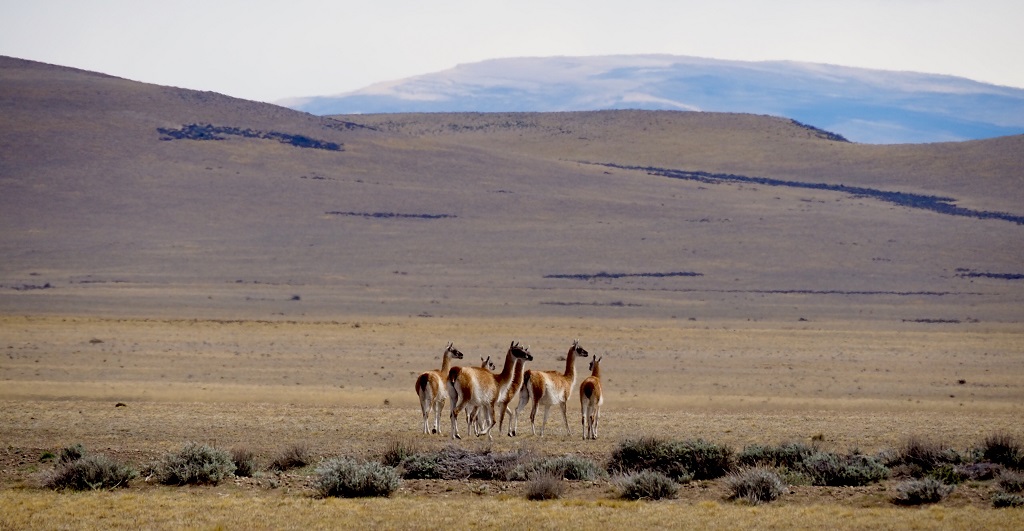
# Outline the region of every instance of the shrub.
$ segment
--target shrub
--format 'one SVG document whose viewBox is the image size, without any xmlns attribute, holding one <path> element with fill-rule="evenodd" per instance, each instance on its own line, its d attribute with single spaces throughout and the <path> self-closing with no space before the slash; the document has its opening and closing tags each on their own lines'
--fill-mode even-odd
<svg viewBox="0 0 1024 531">
<path fill-rule="evenodd" d="M 749 467 L 758 466 L 780 468 L 786 468 L 792 470 L 799 469 L 804 459 L 817 451 L 815 447 L 802 443 L 794 442 L 792 443 L 785 443 L 775 446 L 750 445 L 744 448 L 737 457 L 738 464 Z"/>
<path fill-rule="evenodd" d="M 441 467 L 439 454 L 414 454 L 403 459 L 398 468 L 400 476 L 406 479 L 443 479 L 443 471 Z"/>
<path fill-rule="evenodd" d="M 959 484 L 969 479 L 965 468 L 960 466 L 955 466 L 947 464 L 943 464 L 935 468 L 928 473 L 926 477 L 933 478 L 938 480 L 943 483 L 951 485 Z"/>
<path fill-rule="evenodd" d="M 999 476 L 1004 471 L 1004 467 L 1001 465 L 985 462 L 973 463 L 961 465 L 956 468 L 956 472 L 967 480 L 984 481 L 993 479 Z"/>
<path fill-rule="evenodd" d="M 414 440 L 407 438 L 402 439 L 394 439 L 388 443 L 381 458 L 381 463 L 387 466 L 396 467 L 400 465 L 404 459 L 419 453 L 419 446 Z"/>
<path fill-rule="evenodd" d="M 154 473 L 160 483 L 170 485 L 203 484 L 215 485 L 234 473 L 235 467 L 231 457 L 227 452 L 194 442 L 188 442 L 179 452 L 166 455 L 155 467 Z"/>
<path fill-rule="evenodd" d="M 954 490 L 954 486 L 945 484 L 933 478 L 925 478 L 919 480 L 915 479 L 904 481 L 900 483 L 896 486 L 896 493 L 892 500 L 894 503 L 902 505 L 918 505 L 939 502 Z"/>
<path fill-rule="evenodd" d="M 522 467 L 528 456 L 523 452 L 497 453 L 487 449 L 474 452 L 450 444 L 436 453 L 417 454 L 403 459 L 400 466 L 402 477 L 409 479 L 444 479 L 448 480 L 459 479 L 507 480 L 514 478 L 516 469 Z"/>
<path fill-rule="evenodd" d="M 590 481 L 605 477 L 607 473 L 593 461 L 581 456 L 568 455 L 559 457 L 548 458 L 518 466 L 512 473 L 510 479 L 517 480 L 532 479 L 540 476 L 549 475 L 562 479 L 578 481 Z"/>
<path fill-rule="evenodd" d="M 314 487 L 318 495 L 322 497 L 389 497 L 400 485 L 401 481 L 395 469 L 391 467 L 373 461 L 363 462 L 348 458 L 338 458 L 326 462 L 316 470 L 317 475 L 314 481 Z"/>
<path fill-rule="evenodd" d="M 58 462 L 63 463 L 73 462 L 83 458 L 87 454 L 84 447 L 81 443 L 62 448 L 60 452 Z"/>
<path fill-rule="evenodd" d="M 312 462 L 313 458 L 309 447 L 304 443 L 297 443 L 283 449 L 270 463 L 270 470 L 285 471 L 306 466 Z"/>
<path fill-rule="evenodd" d="M 1024 453 L 1022 453 L 1021 443 L 1015 436 L 1004 433 L 998 433 L 990 436 L 985 439 L 982 446 L 982 456 L 985 461 L 1000 464 L 1007 467 L 1018 469 L 1024 467 Z"/>
<path fill-rule="evenodd" d="M 723 476 L 732 469 L 734 457 L 732 449 L 699 439 L 684 441 L 667 441 L 655 438 L 645 437 L 640 439 L 623 441 L 613 452 L 608 468 L 612 472 L 626 473 L 647 470 L 657 471 L 679 481 L 688 481 L 692 479 L 712 479 Z"/>
<path fill-rule="evenodd" d="M 941 468 L 960 464 L 963 460 L 959 453 L 952 449 L 935 442 L 916 437 L 911 437 L 900 446 L 887 464 L 889 467 L 896 468 L 900 475 L 919 478 L 929 475 Z"/>
<path fill-rule="evenodd" d="M 730 499 L 737 500 L 744 500 L 754 505 L 775 500 L 788 491 L 786 484 L 774 470 L 761 467 L 755 467 L 742 470 L 731 474 L 726 477 L 726 485 L 731 491 Z"/>
<path fill-rule="evenodd" d="M 818 452 L 804 459 L 802 471 L 811 477 L 812 484 L 822 486 L 859 486 L 883 480 L 889 475 L 889 471 L 878 459 L 869 456 L 856 454 L 843 456 L 830 452 Z"/>
<path fill-rule="evenodd" d="M 623 498 L 635 500 L 644 499 L 656 500 L 666 498 L 675 498 L 678 491 L 678 485 L 669 477 L 663 473 L 651 470 L 644 470 L 627 476 L 622 479 L 623 490 L 621 494 Z"/>
<path fill-rule="evenodd" d="M 562 479 L 554 474 L 546 473 L 536 474 L 527 484 L 526 489 L 526 497 L 530 500 L 544 500 L 557 499 L 561 497 L 565 489 L 564 483 Z"/>
<path fill-rule="evenodd" d="M 992 499 L 993 507 L 998 508 L 1007 508 L 1024 507 L 1024 496 L 1003 492 L 999 492 L 994 494 Z"/>
<path fill-rule="evenodd" d="M 102 455 L 88 455 L 75 460 L 59 462 L 53 470 L 44 477 L 42 483 L 44 487 L 57 490 L 85 490 L 108 489 L 128 486 L 129 481 L 137 477 L 137 472 L 132 468 L 110 459 Z"/>
<path fill-rule="evenodd" d="M 999 478 L 998 484 L 1006 493 L 1020 493 L 1024 492 L 1024 473 L 1009 471 L 1004 471 Z"/>
<path fill-rule="evenodd" d="M 241 477 L 252 477 L 258 469 L 255 454 L 247 448 L 241 447 L 236 447 L 231 450 L 231 459 L 235 467 L 234 474 Z"/>
</svg>

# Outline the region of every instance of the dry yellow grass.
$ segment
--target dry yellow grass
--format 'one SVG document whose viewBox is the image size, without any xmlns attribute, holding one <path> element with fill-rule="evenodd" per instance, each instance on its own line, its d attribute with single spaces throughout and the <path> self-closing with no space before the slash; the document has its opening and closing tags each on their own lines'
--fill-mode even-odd
<svg viewBox="0 0 1024 531">
<path fill-rule="evenodd" d="M 142 466 L 190 440 L 253 450 L 264 464 L 285 446 L 302 442 L 317 456 L 379 456 L 390 441 L 407 440 L 425 449 L 449 445 L 447 418 L 441 421 L 445 436 L 422 436 L 413 383 L 416 373 L 437 365 L 446 341 L 453 341 L 470 359 L 502 353 L 511 339 L 530 343 L 537 369 L 555 368 L 575 337 L 593 354 L 605 355 L 606 402 L 599 441 L 581 441 L 577 397 L 569 406 L 572 437 L 566 436 L 558 415 L 551 417 L 546 439 L 526 435 L 459 442 L 471 448 L 520 449 L 551 455 L 578 453 L 603 461 L 623 439 L 645 435 L 680 439 L 700 437 L 738 449 L 748 444 L 817 439 L 826 449 L 875 451 L 896 446 L 913 434 L 965 449 L 997 431 L 1024 437 L 1019 421 L 1024 409 L 1024 369 L 1020 365 L 1024 332 L 1011 324 L 970 331 L 952 327 L 882 326 L 840 322 L 801 327 L 780 323 L 596 320 L 364 318 L 335 322 L 130 319 L 0 316 L 5 358 L 0 366 L 0 445 L 6 448 L 0 484 L 0 528 L 234 528 L 423 527 L 468 521 L 482 527 L 558 528 L 585 519 L 613 527 L 762 527 L 1011 528 L 1021 526 L 1021 511 L 988 509 L 986 489 L 961 488 L 948 503 L 925 510 L 889 507 L 884 486 L 859 490 L 804 488 L 768 507 L 753 508 L 727 503 L 714 482 L 687 488 L 679 500 L 653 503 L 622 502 L 609 483 L 580 487 L 565 500 L 538 504 L 521 500 L 520 486 L 472 482 L 451 487 L 409 481 L 391 500 L 316 500 L 304 485 L 310 469 L 269 489 L 271 477 L 207 488 L 150 487 L 141 481 L 127 491 L 79 494 L 46 492 L 34 488 L 42 454 L 74 443 Z"/>
<path fill-rule="evenodd" d="M 314 499 L 307 496 L 255 496 L 242 492 L 209 492 L 205 489 L 163 489 L 139 491 L 65 494 L 39 491 L 0 491 L 0 528 L 21 529 L 367 529 L 371 528 L 418 529 L 458 526 L 462 527 L 516 529 L 561 529 L 575 527 L 582 522 L 610 529 L 760 529 L 767 528 L 810 529 L 866 528 L 877 529 L 1010 529 L 1024 527 L 1024 511 L 936 507 L 909 509 L 892 507 L 860 509 L 828 504 L 801 506 L 768 506 L 752 507 L 716 502 L 683 503 L 674 501 L 634 502 L 615 500 L 570 500 L 539 502 L 495 496 L 426 500 L 408 496 L 389 499 Z"/>
</svg>

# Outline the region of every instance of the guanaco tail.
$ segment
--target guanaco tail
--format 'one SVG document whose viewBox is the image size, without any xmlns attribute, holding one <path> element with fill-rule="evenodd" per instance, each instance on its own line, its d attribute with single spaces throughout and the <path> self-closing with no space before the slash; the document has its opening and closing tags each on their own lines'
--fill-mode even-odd
<svg viewBox="0 0 1024 531">
<path fill-rule="evenodd" d="M 452 359 L 463 359 L 464 355 L 449 342 L 443 354 L 441 369 L 424 372 L 416 379 L 415 387 L 421 407 L 423 418 L 423 434 L 431 433 L 429 426 L 429 413 L 434 412 L 434 420 L 433 433 L 439 433 L 439 419 L 445 403 L 446 396 L 444 380 L 450 370 Z"/>
</svg>

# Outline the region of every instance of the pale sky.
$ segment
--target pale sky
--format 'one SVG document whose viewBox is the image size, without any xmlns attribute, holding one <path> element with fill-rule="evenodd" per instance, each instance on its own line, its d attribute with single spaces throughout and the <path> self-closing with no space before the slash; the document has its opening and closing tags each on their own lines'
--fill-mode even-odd
<svg viewBox="0 0 1024 531">
<path fill-rule="evenodd" d="M 247 99 L 272 102 L 291 97 L 338 94 L 381 82 L 448 69 L 460 64 L 495 58 L 659 53 L 736 60 L 791 60 L 859 67 L 954 75 L 1024 89 L 1024 1 L 1018 0 L 506 0 L 286 0 L 0 0 L 0 54 L 90 70 L 150 83 L 213 91 Z"/>
</svg>

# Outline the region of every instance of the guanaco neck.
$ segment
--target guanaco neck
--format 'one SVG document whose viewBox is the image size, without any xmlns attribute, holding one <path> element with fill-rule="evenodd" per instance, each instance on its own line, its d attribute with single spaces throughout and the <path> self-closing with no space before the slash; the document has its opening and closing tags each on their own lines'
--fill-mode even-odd
<svg viewBox="0 0 1024 531">
<path fill-rule="evenodd" d="M 495 378 L 500 385 L 508 383 L 513 377 L 513 373 L 516 359 L 513 354 L 511 347 L 507 352 L 502 371 Z"/>
<path fill-rule="evenodd" d="M 600 364 L 599 362 L 595 362 L 592 369 L 592 374 L 591 376 L 595 377 L 600 378 Z"/>
<path fill-rule="evenodd" d="M 524 378 L 525 368 L 525 360 L 516 358 L 514 372 L 510 389 L 518 390 L 522 383 Z"/>
<path fill-rule="evenodd" d="M 575 367 L 575 363 L 577 348 L 577 344 L 574 343 L 567 353 L 566 360 L 566 368 L 564 374 L 565 377 L 575 381 L 576 371 Z"/>
<path fill-rule="evenodd" d="M 446 350 L 443 355 L 442 364 L 440 371 L 440 373 L 443 377 L 447 377 L 451 367 L 451 350 Z"/>
</svg>

